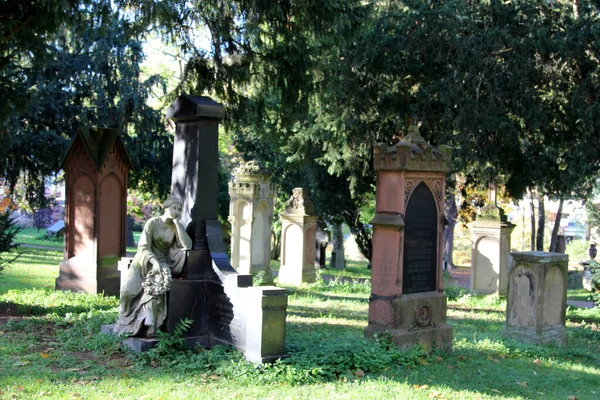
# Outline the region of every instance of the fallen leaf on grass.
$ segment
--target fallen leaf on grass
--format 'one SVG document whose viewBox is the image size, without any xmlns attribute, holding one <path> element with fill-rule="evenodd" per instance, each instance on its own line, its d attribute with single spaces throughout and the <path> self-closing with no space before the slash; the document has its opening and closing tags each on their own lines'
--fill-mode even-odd
<svg viewBox="0 0 600 400">
<path fill-rule="evenodd" d="M 523 387 L 527 387 L 527 382 L 516 382 L 516 384 L 521 386 Z"/>
<path fill-rule="evenodd" d="M 440 356 L 438 356 L 435 360 L 435 361 L 440 362 L 444 361 L 442 360 L 444 359 Z"/>
<path fill-rule="evenodd" d="M 535 364 L 541 364 L 541 360 L 540 359 L 536 359 L 532 362 Z"/>
<path fill-rule="evenodd" d="M 361 377 L 361 378 L 365 376 L 365 372 L 361 369 L 357 369 L 354 373 L 355 376 L 360 377 Z"/>
<path fill-rule="evenodd" d="M 502 392 L 496 389 L 490 389 L 491 391 L 496 393 L 501 394 Z"/>
<path fill-rule="evenodd" d="M 434 390 L 427 396 L 431 399 L 445 399 L 442 393 L 440 393 Z"/>
<path fill-rule="evenodd" d="M 48 396 L 52 395 L 52 392 L 50 391 L 41 391 L 38 395 L 38 397 Z"/>
<path fill-rule="evenodd" d="M 45 359 L 49 357 L 49 354 L 47 353 L 39 353 L 41 358 L 44 358 Z"/>
<path fill-rule="evenodd" d="M 568 396 L 567 400 L 577 400 L 577 396 Z"/>
<path fill-rule="evenodd" d="M 426 384 L 420 386 L 416 384 L 413 385 L 414 389 L 419 390 L 424 390 L 429 388 L 430 387 Z"/>
</svg>

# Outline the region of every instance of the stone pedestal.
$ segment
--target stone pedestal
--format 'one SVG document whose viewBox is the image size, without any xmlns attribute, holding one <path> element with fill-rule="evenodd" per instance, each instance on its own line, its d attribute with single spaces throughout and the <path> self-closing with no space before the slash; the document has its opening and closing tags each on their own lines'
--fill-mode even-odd
<svg viewBox="0 0 600 400">
<path fill-rule="evenodd" d="M 73 141 L 62 167 L 65 172 L 66 199 L 65 222 L 66 229 L 65 240 L 65 256 L 60 265 L 59 276 L 56 280 L 55 286 L 57 290 L 83 291 L 89 293 L 103 293 L 107 295 L 119 295 L 119 278 L 117 262 L 126 252 L 126 202 L 128 173 L 132 166 L 118 132 L 112 129 L 81 129 Z"/>
<path fill-rule="evenodd" d="M 497 220 L 478 219 L 468 225 L 472 238 L 471 279 L 471 291 L 480 294 L 489 294 L 496 293 L 501 296 L 506 296 L 508 285 L 508 271 L 509 255 L 511 243 L 511 234 L 515 226 L 510 223 Z"/>
<path fill-rule="evenodd" d="M 442 259 L 443 240 L 445 175 L 450 167 L 451 152 L 449 147 L 434 148 L 420 137 L 417 126 L 412 125 L 408 134 L 401 142 L 389 149 L 383 143 L 375 146 L 375 168 L 377 175 L 376 213 L 371 223 L 373 227 L 372 292 L 369 301 L 369 323 L 365 332 L 366 337 L 381 332 L 389 332 L 400 347 L 419 345 L 429 351 L 432 347 L 452 349 L 452 327 L 446 323 L 446 297 L 443 292 Z"/>
<path fill-rule="evenodd" d="M 275 185 L 270 183 L 269 176 L 254 162 L 249 162 L 235 170 L 233 182 L 229 182 L 230 205 L 229 220 L 232 226 L 231 245 L 231 264 L 239 273 L 250 274 L 255 274 L 260 271 L 264 271 L 267 278 L 272 276 L 270 265 L 271 230 L 273 217 L 274 200 L 276 192 Z"/>
<path fill-rule="evenodd" d="M 529 342 L 544 344 L 552 343 L 565 347 L 568 339 L 565 323 L 568 256 L 560 253 L 532 252 L 525 252 L 521 253 L 511 253 L 512 261 L 509 271 L 509 282 L 505 334 L 510 337 Z"/>
<path fill-rule="evenodd" d="M 262 287 L 250 287 L 245 290 L 242 296 L 247 307 L 247 318 L 251 322 L 247 324 L 246 333 L 246 357 L 249 361 L 256 362 L 271 362 L 284 357 L 285 352 L 286 311 L 288 300 L 286 290 L 281 288 L 260 286 Z"/>
<path fill-rule="evenodd" d="M 281 266 L 278 277 L 279 283 L 298 286 L 304 283 L 311 283 L 316 281 L 316 270 L 314 264 L 315 254 L 316 228 L 317 217 L 314 213 L 313 207 L 302 188 L 294 188 L 292 197 L 287 201 L 285 212 L 281 214 L 282 227 L 281 246 Z"/>
</svg>

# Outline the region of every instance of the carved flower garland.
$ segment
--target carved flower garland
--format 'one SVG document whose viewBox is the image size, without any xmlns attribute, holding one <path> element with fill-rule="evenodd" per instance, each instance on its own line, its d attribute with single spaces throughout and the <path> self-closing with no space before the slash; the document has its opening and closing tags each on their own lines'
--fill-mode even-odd
<svg viewBox="0 0 600 400">
<path fill-rule="evenodd" d="M 145 293 L 153 297 L 157 297 L 165 293 L 170 290 L 172 281 L 171 271 L 167 268 L 160 268 L 159 272 L 153 269 L 149 271 L 144 282 L 142 284 L 143 289 Z"/>
</svg>

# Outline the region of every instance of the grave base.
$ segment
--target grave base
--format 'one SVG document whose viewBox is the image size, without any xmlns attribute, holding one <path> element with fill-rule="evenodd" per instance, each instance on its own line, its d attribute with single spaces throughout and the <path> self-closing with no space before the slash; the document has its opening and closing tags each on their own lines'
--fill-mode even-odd
<svg viewBox="0 0 600 400">
<path fill-rule="evenodd" d="M 161 340 L 157 338 L 129 337 L 122 341 L 123 346 L 128 347 L 139 353 L 145 352 L 156 346 Z M 208 336 L 196 336 L 194 337 L 185 337 L 184 340 L 187 347 L 192 348 L 198 346 L 210 348 L 216 343 L 211 343 Z M 113 330 L 115 325 L 116 324 L 104 325 L 101 328 L 101 332 L 105 334 L 114 334 Z M 215 344 L 221 344 L 220 342 Z"/>
<path fill-rule="evenodd" d="M 370 337 L 377 333 L 388 332 L 393 338 L 395 343 L 401 347 L 406 348 L 417 344 L 429 352 L 433 347 L 448 351 L 452 350 L 453 328 L 446 322 L 447 298 L 443 293 L 435 292 L 422 293 L 405 295 L 395 298 L 371 294 L 369 309 L 369 324 L 365 331 L 365 336 Z"/>
<path fill-rule="evenodd" d="M 565 326 L 554 326 L 552 327 L 545 327 L 539 332 L 534 328 L 529 329 L 518 327 L 506 327 L 504 333 L 505 336 L 526 342 L 534 343 L 540 345 L 549 345 L 553 344 L 559 347 L 567 347 L 568 341 L 568 334 Z"/>
<path fill-rule="evenodd" d="M 301 267 L 294 266 L 290 265 L 286 265 L 282 266 L 279 272 L 278 277 L 278 282 L 281 284 L 299 286 L 303 283 L 314 283 L 316 280 L 316 269 L 314 265 L 307 264 Z"/>
<path fill-rule="evenodd" d="M 106 296 L 119 296 L 120 281 L 120 277 L 115 260 L 114 265 L 104 265 L 103 259 L 99 263 L 95 263 L 83 258 L 74 257 L 60 262 L 59 271 L 59 276 L 55 281 L 55 289 L 65 291 L 82 292 L 94 294 L 98 294 L 102 293 Z"/>
<path fill-rule="evenodd" d="M 429 353 L 435 348 L 445 351 L 452 351 L 453 327 L 446 323 L 442 323 L 435 326 L 436 327 L 401 329 L 391 329 L 385 326 L 369 325 L 366 329 L 364 336 L 371 337 L 375 334 L 380 334 L 385 333 L 391 336 L 395 344 L 404 349 L 408 349 L 416 345 L 420 347 L 428 353 Z"/>
</svg>

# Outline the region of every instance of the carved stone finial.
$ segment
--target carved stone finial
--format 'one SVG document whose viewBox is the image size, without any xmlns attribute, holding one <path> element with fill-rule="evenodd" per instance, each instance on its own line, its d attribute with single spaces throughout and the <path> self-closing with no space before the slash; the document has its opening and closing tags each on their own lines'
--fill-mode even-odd
<svg viewBox="0 0 600 400">
<path fill-rule="evenodd" d="M 307 197 L 305 192 L 303 188 L 294 188 L 291 197 L 287 200 L 286 205 L 286 212 L 291 213 L 303 213 L 307 215 L 311 215 L 314 214 L 314 207 L 311 201 Z"/>
<path fill-rule="evenodd" d="M 264 167 L 257 160 L 251 160 L 244 163 L 238 167 L 234 169 L 233 175 L 238 176 L 266 175 L 270 175 L 266 171 Z"/>
<path fill-rule="evenodd" d="M 496 186 L 492 182 L 489 186 L 488 195 L 488 203 L 483 207 L 479 211 L 477 218 L 479 220 L 486 220 L 495 221 L 506 222 L 507 220 L 504 210 L 497 205 L 497 197 Z"/>
<path fill-rule="evenodd" d="M 499 207 L 494 203 L 490 203 L 481 208 L 477 216 L 477 220 L 485 220 L 505 222 L 508 220 L 505 214 L 503 209 Z"/>
</svg>

